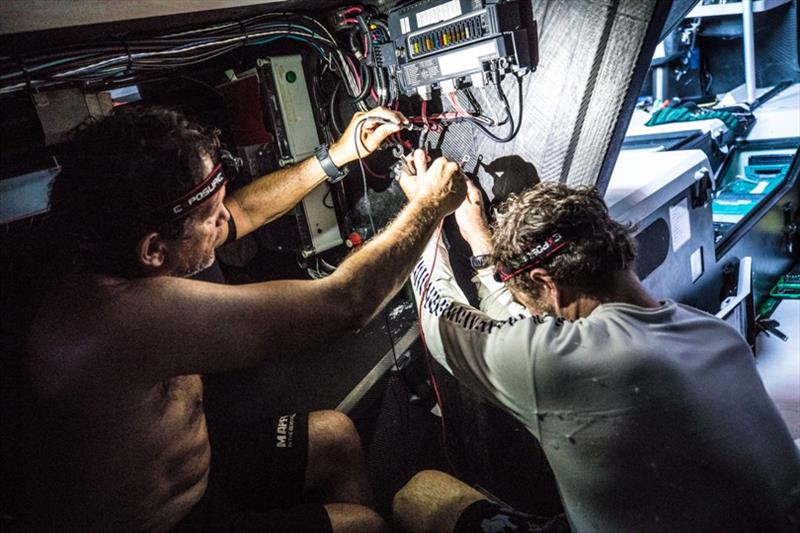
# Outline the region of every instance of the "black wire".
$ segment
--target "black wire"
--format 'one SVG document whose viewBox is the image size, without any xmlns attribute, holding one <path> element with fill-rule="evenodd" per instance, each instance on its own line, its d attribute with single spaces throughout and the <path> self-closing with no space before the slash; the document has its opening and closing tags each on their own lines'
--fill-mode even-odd
<svg viewBox="0 0 800 533">
<path fill-rule="evenodd" d="M 322 203 L 324 207 L 332 209 L 336 209 L 333 203 L 328 204 L 326 201 L 332 194 L 332 190 L 329 186 L 328 190 L 324 196 L 322 200 Z"/>
<path fill-rule="evenodd" d="M 519 103 L 519 108 L 518 119 L 515 125 L 509 102 L 504 92 L 500 80 L 496 84 L 498 93 L 504 105 L 506 112 L 507 120 L 509 124 L 509 131 L 505 137 L 499 137 L 482 124 L 474 120 L 464 117 L 464 120 L 470 122 L 477 127 L 486 135 L 497 142 L 502 143 L 509 142 L 515 138 L 519 131 L 523 116 L 523 103 L 521 77 L 515 76 L 518 83 Z"/>
<path fill-rule="evenodd" d="M 354 131 L 356 152 L 362 177 L 362 182 L 364 189 L 364 201 L 373 235 L 373 236 L 377 234 L 376 226 L 375 226 L 372 214 L 371 205 L 368 194 L 368 188 L 365 169 L 359 147 L 361 140 L 360 134 L 364 122 L 374 117 L 363 117 L 355 124 Z"/>
<path fill-rule="evenodd" d="M 469 102 L 473 109 L 473 112 L 470 114 L 481 115 L 482 113 L 482 109 L 479 102 L 468 88 L 464 90 L 464 92 Z"/>
<path fill-rule="evenodd" d="M 388 24 L 382 20 L 378 18 L 373 18 L 369 21 L 382 29 L 386 32 L 386 35 L 389 35 L 389 29 Z"/>
<path fill-rule="evenodd" d="M 370 91 L 371 87 L 371 76 L 369 67 L 359 62 L 359 69 L 361 73 L 362 77 L 362 87 L 360 92 L 352 99 L 357 102 L 364 100 L 368 95 Z"/>
<path fill-rule="evenodd" d="M 404 443 L 403 450 L 408 450 L 407 440 L 410 423 L 410 416 L 409 409 L 411 400 L 407 386 L 404 385 L 402 372 L 399 365 L 394 338 L 391 329 L 389 318 L 388 305 L 384 310 L 383 314 L 388 336 L 390 343 L 394 366 L 397 372 L 398 379 L 403 386 L 404 395 L 406 400 L 404 404 L 401 403 L 393 384 L 390 379 L 389 386 L 396 404 L 405 413 L 403 425 L 401 429 L 401 434 L 403 435 Z M 407 455 L 403 454 L 403 458 L 404 466 L 408 469 Z"/>
<path fill-rule="evenodd" d="M 391 350 L 394 362 L 394 366 L 396 370 L 400 370 L 398 359 L 396 351 L 396 347 L 393 335 L 391 329 L 390 325 L 388 309 L 388 305 L 384 307 L 384 320 L 387 330 L 388 337 L 390 342 Z"/>
<path fill-rule="evenodd" d="M 351 32 L 349 33 L 348 37 L 348 41 L 350 45 L 351 50 L 354 54 L 360 52 L 360 46 L 358 43 L 358 32 L 357 28 L 353 28 Z"/>
<path fill-rule="evenodd" d="M 376 102 L 378 106 L 385 106 L 384 97 L 385 99 L 383 88 L 383 79 L 381 75 L 381 70 L 375 67 L 374 72 L 374 77 L 376 89 L 377 96 L 377 100 Z"/>
<path fill-rule="evenodd" d="M 342 80 L 337 80 L 334 86 L 333 92 L 332 92 L 329 105 L 329 114 L 330 120 L 337 137 L 341 135 L 343 131 L 337 121 L 336 98 L 340 89 L 342 85 Z"/>
</svg>

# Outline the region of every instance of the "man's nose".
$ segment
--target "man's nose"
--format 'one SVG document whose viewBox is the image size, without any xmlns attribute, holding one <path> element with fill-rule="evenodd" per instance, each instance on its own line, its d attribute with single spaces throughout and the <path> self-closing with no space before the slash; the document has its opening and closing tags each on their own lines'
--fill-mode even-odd
<svg viewBox="0 0 800 533">
<path fill-rule="evenodd" d="M 221 207 L 220 212 L 217 223 L 218 226 L 226 224 L 231 217 L 230 213 L 227 208 L 224 204 Z"/>
</svg>

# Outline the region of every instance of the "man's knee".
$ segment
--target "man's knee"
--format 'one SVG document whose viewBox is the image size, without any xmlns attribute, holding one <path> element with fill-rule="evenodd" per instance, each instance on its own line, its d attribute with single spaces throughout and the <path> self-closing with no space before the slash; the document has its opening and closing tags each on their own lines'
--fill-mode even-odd
<svg viewBox="0 0 800 533">
<path fill-rule="evenodd" d="M 388 530 L 387 524 L 379 514 L 366 506 L 349 504 L 336 503 L 325 505 L 331 524 L 333 531 L 337 533 L 347 533 L 352 532 L 363 533 L 372 532 L 381 533 Z"/>
<path fill-rule="evenodd" d="M 433 484 L 432 481 L 438 479 L 443 475 L 447 475 L 435 470 L 423 470 L 414 475 L 395 495 L 393 499 L 393 511 L 398 512 L 402 514 L 421 497 L 424 497 L 429 487 Z"/>
<path fill-rule="evenodd" d="M 311 444 L 321 455 L 334 459 L 345 459 L 355 453 L 361 454 L 361 443 L 359 435 L 352 421 L 346 414 L 332 410 L 312 412 L 309 417 L 309 433 Z"/>
<path fill-rule="evenodd" d="M 422 532 L 441 532 L 452 531 L 460 515 L 467 506 L 484 498 L 482 494 L 459 480 L 443 472 L 432 470 L 426 470 L 418 473 L 393 497 L 393 514 L 395 522 L 407 531 Z"/>
</svg>

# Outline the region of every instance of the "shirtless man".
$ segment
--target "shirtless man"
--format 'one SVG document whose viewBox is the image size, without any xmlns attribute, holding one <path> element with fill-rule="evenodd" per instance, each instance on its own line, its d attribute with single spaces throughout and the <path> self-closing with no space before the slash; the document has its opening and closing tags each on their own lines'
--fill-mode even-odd
<svg viewBox="0 0 800 533">
<path fill-rule="evenodd" d="M 66 273 L 48 287 L 28 335 L 27 364 L 47 432 L 49 465 L 41 501 L 30 509 L 35 529 L 70 530 L 268 529 L 272 531 L 383 531 L 385 522 L 369 508 L 370 494 L 357 434 L 347 416 L 329 411 L 283 417 L 254 440 L 265 443 L 265 464 L 242 470 L 240 484 L 282 491 L 291 483 L 298 494 L 249 494 L 251 503 L 228 502 L 216 485 L 203 407 L 201 374 L 287 359 L 315 340 L 356 330 L 365 325 L 402 285 L 438 222 L 461 203 L 466 187 L 456 165 L 439 158 L 422 181 L 422 191 L 387 228 L 322 281 L 292 280 L 230 286 L 185 279 L 212 264 L 215 248 L 233 238 L 242 237 L 292 208 L 303 196 L 327 178 L 316 157 L 258 179 L 227 197 L 216 136 L 174 111 L 157 108 L 124 108 L 80 133 L 51 194 L 52 212 L 62 229 L 77 237 Z M 369 154 L 406 119 L 401 115 L 381 108 L 355 117 L 339 141 L 329 147 L 331 162 L 340 167 L 361 155 Z M 258 498 L 297 497 L 312 489 L 325 504 L 271 509 Z M 287 469 L 303 479 L 283 479 L 287 472 L 263 471 L 283 461 L 294 462 Z"/>
</svg>

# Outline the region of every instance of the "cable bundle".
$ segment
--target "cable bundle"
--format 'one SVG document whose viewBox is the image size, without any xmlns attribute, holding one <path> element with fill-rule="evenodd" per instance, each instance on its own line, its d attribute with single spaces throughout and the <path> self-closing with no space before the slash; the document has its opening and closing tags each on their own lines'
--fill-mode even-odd
<svg viewBox="0 0 800 533">
<path fill-rule="evenodd" d="M 269 13 L 238 21 L 169 34 L 87 43 L 41 52 L 25 58 L 0 57 L 0 94 L 79 83 L 84 85 L 101 84 L 117 85 L 137 81 L 155 72 L 179 69 L 207 61 L 242 47 L 263 45 L 281 39 L 293 39 L 311 46 L 323 59 L 340 79 L 349 96 L 355 98 L 370 88 L 349 53 L 341 47 L 329 30 L 319 21 L 311 16 L 295 13 Z M 359 102 L 359 107 L 366 110 L 366 104 Z"/>
</svg>

